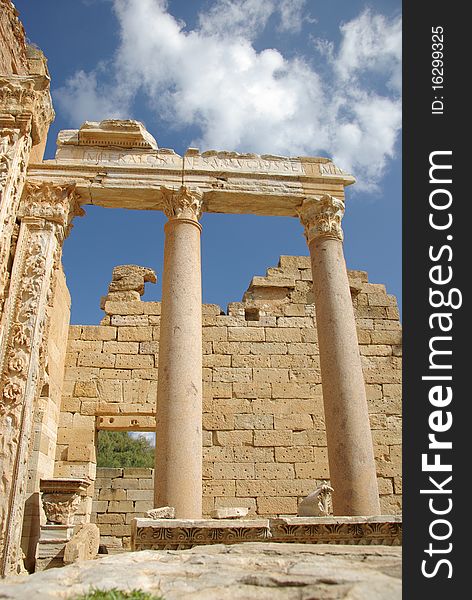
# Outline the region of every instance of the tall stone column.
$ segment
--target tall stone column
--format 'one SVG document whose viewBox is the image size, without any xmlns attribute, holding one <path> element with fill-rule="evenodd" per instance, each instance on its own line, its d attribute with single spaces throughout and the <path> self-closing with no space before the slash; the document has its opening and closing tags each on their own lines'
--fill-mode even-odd
<svg viewBox="0 0 472 600">
<path fill-rule="evenodd" d="M 300 218 L 304 226 L 311 258 L 324 405 L 331 485 L 334 489 L 333 496 L 334 515 L 380 515 L 380 509 L 371 431 L 354 315 L 342 245 L 343 237 L 341 222 L 344 212 L 344 202 L 329 195 L 306 198 L 300 210 Z"/>
<path fill-rule="evenodd" d="M 175 507 L 176 518 L 201 518 L 202 514 L 202 316 L 200 238 L 201 226 L 198 222 L 202 207 L 202 194 L 197 190 L 191 190 L 183 186 L 178 191 L 162 188 L 165 206 L 164 211 L 169 220 L 165 226 L 165 240 L 161 319 L 159 350 L 157 413 L 156 424 L 155 507 L 170 505 Z"/>
<path fill-rule="evenodd" d="M 2 337 L 0 347 L 0 577 L 21 570 L 22 559 L 20 544 L 27 483 L 27 467 L 32 436 L 34 409 L 43 384 L 48 331 L 48 306 L 51 302 L 55 272 L 60 260 L 63 240 L 68 231 L 72 217 L 81 211 L 73 186 L 56 186 L 45 184 L 27 184 L 18 213 L 20 224 L 8 295 L 1 320 Z"/>
</svg>

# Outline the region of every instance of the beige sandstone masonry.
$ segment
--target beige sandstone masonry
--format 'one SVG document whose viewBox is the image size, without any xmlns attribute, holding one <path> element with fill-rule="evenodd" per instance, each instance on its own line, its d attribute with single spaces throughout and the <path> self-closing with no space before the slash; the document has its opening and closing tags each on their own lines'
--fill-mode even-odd
<svg viewBox="0 0 472 600">
<path fill-rule="evenodd" d="M 247 506 L 250 516 L 296 514 L 298 502 L 329 476 L 319 355 L 309 257 L 282 256 L 278 267 L 269 269 L 265 277 L 255 276 L 242 302 L 230 304 L 227 316 L 217 305 L 203 305 L 203 511 L 206 516 L 216 507 Z M 71 326 L 69 339 L 62 414 L 56 468 L 56 476 L 93 474 L 94 464 L 85 457 L 94 455 L 94 427 L 121 430 L 154 431 L 154 406 L 158 375 L 160 319 L 160 302 L 106 302 L 101 326 Z M 401 507 L 401 327 L 395 298 L 387 294 L 383 285 L 369 283 L 365 272 L 349 271 L 349 283 L 354 311 L 375 453 L 382 514 L 400 513 Z M 104 514 L 115 514 L 108 506 Z"/>
</svg>

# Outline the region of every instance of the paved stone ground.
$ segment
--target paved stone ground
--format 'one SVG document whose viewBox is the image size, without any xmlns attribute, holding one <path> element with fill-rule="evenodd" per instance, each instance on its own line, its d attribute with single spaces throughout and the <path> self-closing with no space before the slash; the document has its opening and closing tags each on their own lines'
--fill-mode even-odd
<svg viewBox="0 0 472 600">
<path fill-rule="evenodd" d="M 381 546 L 329 545 L 268 543 L 244 543 L 230 546 L 220 545 L 202 546 L 180 551 L 145 551 L 109 556 L 92 561 L 78 563 L 29 576 L 9 579 L 0 584 L 0 599 L 41 600 L 71 599 L 93 587 L 104 589 L 116 587 L 123 590 L 140 589 L 162 595 L 167 600 L 401 600 L 401 548 Z"/>
</svg>

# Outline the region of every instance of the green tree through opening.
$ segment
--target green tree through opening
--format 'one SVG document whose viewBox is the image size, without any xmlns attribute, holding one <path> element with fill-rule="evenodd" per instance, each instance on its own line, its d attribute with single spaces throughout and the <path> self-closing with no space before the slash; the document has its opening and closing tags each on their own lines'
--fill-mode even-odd
<svg viewBox="0 0 472 600">
<path fill-rule="evenodd" d="M 114 468 L 133 467 L 154 468 L 154 455 L 155 449 L 149 440 L 143 436 L 131 437 L 126 431 L 100 431 L 98 437 L 97 460 L 97 467 L 110 467 Z"/>
</svg>

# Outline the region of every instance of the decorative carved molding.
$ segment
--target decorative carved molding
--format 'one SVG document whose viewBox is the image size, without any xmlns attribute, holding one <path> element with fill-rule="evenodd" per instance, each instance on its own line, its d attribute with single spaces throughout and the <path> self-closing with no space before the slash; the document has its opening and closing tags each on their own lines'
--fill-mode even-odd
<svg viewBox="0 0 472 600">
<path fill-rule="evenodd" d="M 30 217 L 44 220 L 58 225 L 62 231 L 62 235 L 66 238 L 70 231 L 72 219 L 76 216 L 83 216 L 85 213 L 80 204 L 81 197 L 75 190 L 75 184 L 69 185 L 55 185 L 48 183 L 27 183 L 19 211 L 19 218 Z"/>
<path fill-rule="evenodd" d="M 29 119 L 32 127 L 31 131 L 34 145 L 40 141 L 45 131 L 53 120 L 55 115 L 49 90 L 50 78 L 45 75 L 0 75 L 0 121 L 2 125 L 13 120 L 19 122 Z"/>
<path fill-rule="evenodd" d="M 298 211 L 301 221 L 305 229 L 305 235 L 308 243 L 317 238 L 323 237 L 337 239 L 343 242 L 343 233 L 341 223 L 345 209 L 343 201 L 330 195 L 308 197 L 304 200 L 301 207 Z"/>
<path fill-rule="evenodd" d="M 265 519 L 241 520 L 236 523 L 229 519 L 217 521 L 211 519 L 205 520 L 164 519 L 156 520 L 136 518 L 132 523 L 131 532 L 131 546 L 133 550 L 141 550 L 184 549 L 203 544 L 231 544 L 245 542 L 270 541 L 274 542 L 338 544 L 363 544 L 402 545 L 402 525 L 401 518 L 393 516 L 379 517 L 285 517 Z"/>
<path fill-rule="evenodd" d="M 56 524 L 71 525 L 75 514 L 80 506 L 81 498 L 78 493 L 73 494 L 67 493 L 44 493 L 42 496 L 42 502 L 48 524 Z"/>
<path fill-rule="evenodd" d="M 22 561 L 20 541 L 27 479 L 27 466 L 35 406 L 41 390 L 45 369 L 44 345 L 48 329 L 48 300 L 63 237 L 64 224 L 30 216 L 23 216 L 20 228 L 13 266 L 9 292 L 2 317 L 0 337 L 0 431 L 0 456 L 2 460 L 2 475 L 0 479 L 0 576 L 18 571 Z M 60 211 L 62 223 L 66 223 L 69 216 Z"/>
<path fill-rule="evenodd" d="M 203 193 L 197 188 L 191 189 L 185 186 L 181 186 L 178 190 L 175 190 L 162 186 L 161 190 L 164 200 L 164 212 L 169 219 L 187 219 L 198 222 L 201 216 L 203 203 Z"/>
</svg>

